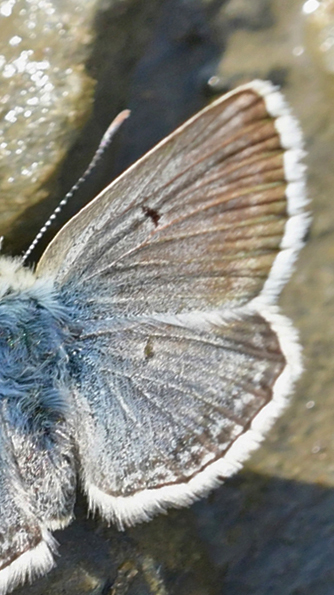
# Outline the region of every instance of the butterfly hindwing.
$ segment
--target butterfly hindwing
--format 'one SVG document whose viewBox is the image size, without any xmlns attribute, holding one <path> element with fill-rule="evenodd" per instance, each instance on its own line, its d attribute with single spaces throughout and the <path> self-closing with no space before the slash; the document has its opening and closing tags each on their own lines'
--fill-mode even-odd
<svg viewBox="0 0 334 595">
<path fill-rule="evenodd" d="M 253 419 L 273 398 L 273 386 L 287 364 L 276 335 L 265 319 L 254 312 L 226 322 L 217 315 L 206 320 L 199 316 L 197 321 L 182 321 L 182 315 L 174 324 L 153 320 L 131 321 L 117 325 L 112 319 L 101 321 L 87 320 L 79 342 L 80 357 L 75 394 L 78 423 L 77 440 L 84 484 L 93 508 L 99 507 L 108 518 L 122 525 L 149 518 L 153 513 L 169 504 L 178 505 L 189 503 L 197 496 L 206 493 L 215 485 L 218 474 L 221 479 L 238 469 L 245 455 L 242 436 L 249 429 L 247 449 L 254 448 L 261 438 L 259 433 L 249 430 Z M 227 455 L 233 444 L 235 454 Z"/>
</svg>

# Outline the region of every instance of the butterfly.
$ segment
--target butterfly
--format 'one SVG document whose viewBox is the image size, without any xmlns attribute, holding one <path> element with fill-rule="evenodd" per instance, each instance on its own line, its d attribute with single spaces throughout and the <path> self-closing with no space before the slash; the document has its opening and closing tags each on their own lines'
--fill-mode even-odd
<svg viewBox="0 0 334 595">
<path fill-rule="evenodd" d="M 52 531 L 66 526 L 71 520 L 78 481 L 87 496 L 89 508 L 122 529 L 172 507 L 188 506 L 237 471 L 287 404 L 287 397 L 301 372 L 301 354 L 296 331 L 276 306 L 277 295 L 287 280 L 307 228 L 302 135 L 280 92 L 268 82 L 254 81 L 225 95 L 198 113 L 127 170 L 60 230 L 43 254 L 34 271 L 23 265 L 21 258 L 0 257 L 0 593 L 5 594 L 19 583 L 47 572 L 53 567 L 55 546 Z"/>
</svg>

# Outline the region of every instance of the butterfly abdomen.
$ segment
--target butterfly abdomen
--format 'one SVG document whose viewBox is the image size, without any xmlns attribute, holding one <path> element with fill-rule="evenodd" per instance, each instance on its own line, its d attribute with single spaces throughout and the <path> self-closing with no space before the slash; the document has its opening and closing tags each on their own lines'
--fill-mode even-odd
<svg viewBox="0 0 334 595">
<path fill-rule="evenodd" d="M 1 257 L 0 262 L 0 416 L 3 428 L 3 438 L 6 444 L 5 449 L 15 461 L 15 472 L 19 484 L 26 495 L 27 507 L 43 528 L 52 529 L 64 526 L 71 520 L 76 482 L 75 451 L 73 440 L 73 427 L 66 347 L 70 334 L 66 309 L 58 304 L 51 282 L 45 279 L 37 279 L 31 271 L 22 268 L 19 261 Z M 4 455 L 0 448 L 0 464 Z"/>
</svg>

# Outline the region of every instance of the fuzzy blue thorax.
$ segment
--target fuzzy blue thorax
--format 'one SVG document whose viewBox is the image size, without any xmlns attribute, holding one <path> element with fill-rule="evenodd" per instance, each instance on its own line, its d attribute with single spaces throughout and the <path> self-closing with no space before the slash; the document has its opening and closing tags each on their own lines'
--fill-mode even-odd
<svg viewBox="0 0 334 595">
<path fill-rule="evenodd" d="M 0 262 L 0 398 L 7 422 L 21 428 L 22 432 L 33 430 L 42 439 L 49 434 L 57 421 L 64 418 L 68 409 L 68 373 L 67 369 L 68 359 L 65 347 L 69 336 L 68 319 L 64 308 L 59 305 L 54 296 L 52 285 L 49 281 L 36 279 L 32 272 L 21 267 L 19 261 L 1 257 Z"/>
</svg>

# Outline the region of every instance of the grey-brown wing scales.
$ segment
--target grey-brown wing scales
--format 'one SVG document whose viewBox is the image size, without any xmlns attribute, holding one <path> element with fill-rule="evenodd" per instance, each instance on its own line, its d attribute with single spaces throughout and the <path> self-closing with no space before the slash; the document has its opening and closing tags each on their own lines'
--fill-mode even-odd
<svg viewBox="0 0 334 595">
<path fill-rule="evenodd" d="M 112 320 L 85 321 L 79 344 L 80 358 L 76 360 L 77 440 L 84 486 L 92 506 L 101 508 L 104 515 L 122 525 L 149 518 L 153 513 L 167 505 L 183 505 L 213 487 L 219 475 L 221 479 L 238 468 L 243 457 L 238 441 L 249 430 L 252 421 L 273 397 L 273 387 L 286 364 L 278 339 L 268 322 L 256 314 L 248 314 L 230 321 L 223 321 L 216 316 L 210 321 L 199 318 L 197 324 L 183 326 L 179 319 L 175 324 L 151 320 L 116 323 Z M 228 462 L 224 459 L 233 445 L 235 453 Z M 253 432 L 253 443 L 257 443 L 261 438 Z M 212 473 L 210 469 L 216 462 L 216 467 Z"/>
<path fill-rule="evenodd" d="M 65 226 L 47 249 L 38 266 L 38 273 L 53 273 L 61 286 L 75 282 L 78 289 L 90 285 L 92 300 L 101 302 L 101 308 L 116 315 L 132 315 L 189 312 L 193 310 L 240 306 L 260 293 L 281 247 L 288 215 L 287 196 L 287 170 L 282 146 L 285 142 L 277 128 L 277 120 L 269 114 L 266 96 L 271 94 L 263 82 L 260 93 L 256 85 L 244 87 L 222 98 L 198 114 L 149 153 L 109 187 Z M 295 133 L 293 154 L 299 153 L 300 135 L 291 117 L 290 125 Z M 299 165 L 290 177 L 299 179 L 302 175 Z M 297 210 L 297 199 L 289 203 Z M 272 96 L 280 95 L 269 86 Z"/>
<path fill-rule="evenodd" d="M 34 499 L 31 499 L 21 479 L 3 418 L 0 416 L 0 512 L 0 593 L 6 593 L 27 578 L 31 579 L 50 570 L 54 563 L 52 553 L 55 545 L 52 538 L 34 512 Z"/>
<path fill-rule="evenodd" d="M 13 424 L 10 419 L 8 425 L 10 433 L 11 448 L 15 458 L 18 472 L 27 494 L 33 503 L 33 511 L 40 524 L 51 531 L 65 527 L 72 519 L 76 493 L 76 467 L 72 437 L 72 430 L 66 422 L 59 420 L 51 432 L 42 441 L 40 435 L 44 431 L 37 427 L 35 432 L 31 429 L 22 428 L 18 422 Z"/>
<path fill-rule="evenodd" d="M 0 410 L 0 568 L 0 593 L 6 593 L 20 583 L 46 573 L 54 564 L 53 554 L 56 544 L 49 532 L 66 526 L 72 518 L 75 498 L 77 472 L 74 457 L 72 432 L 64 421 L 59 419 L 49 431 L 39 425 L 37 420 L 33 429 L 26 421 L 19 405 L 11 400 L 6 387 L 1 386 L 7 397 L 2 399 Z M 27 395 L 21 395 L 23 402 Z"/>
</svg>

